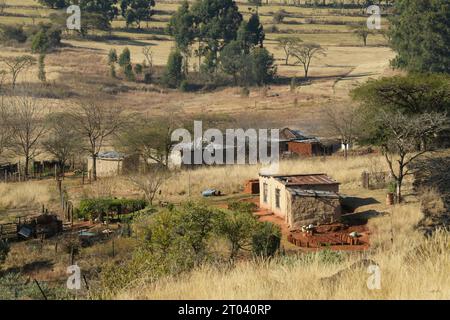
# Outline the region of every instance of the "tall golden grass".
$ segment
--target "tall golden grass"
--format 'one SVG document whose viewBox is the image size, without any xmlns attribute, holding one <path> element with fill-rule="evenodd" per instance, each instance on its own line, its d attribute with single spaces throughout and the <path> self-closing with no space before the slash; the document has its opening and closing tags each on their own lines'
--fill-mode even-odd
<svg viewBox="0 0 450 320">
<path fill-rule="evenodd" d="M 28 182 L 14 183 L 0 183 L 0 207 L 5 208 L 18 208 L 33 207 L 48 203 L 52 198 L 52 193 L 49 185 L 47 181 L 41 181 L 37 182 L 33 181 Z"/>
<path fill-rule="evenodd" d="M 146 274 L 142 275 L 139 281 L 117 295 L 117 299 L 448 299 L 450 292 L 450 274 L 448 270 L 450 259 L 449 234 L 444 232 L 438 232 L 431 239 L 426 239 L 413 228 L 422 216 L 416 203 L 394 207 L 391 213 L 370 220 L 370 227 L 373 231 L 373 245 L 370 251 L 363 253 L 341 253 L 343 260 L 335 263 L 325 261 L 322 253 L 314 253 L 306 259 L 306 255 L 280 257 L 270 261 L 248 261 L 237 263 L 236 267 L 225 270 L 208 265 L 199 268 L 188 274 L 163 279 L 153 283 L 146 281 Z M 381 290 L 370 290 L 367 285 L 369 274 L 366 267 L 350 269 L 331 280 L 323 279 L 334 275 L 361 258 L 373 259 L 381 269 Z"/>
</svg>

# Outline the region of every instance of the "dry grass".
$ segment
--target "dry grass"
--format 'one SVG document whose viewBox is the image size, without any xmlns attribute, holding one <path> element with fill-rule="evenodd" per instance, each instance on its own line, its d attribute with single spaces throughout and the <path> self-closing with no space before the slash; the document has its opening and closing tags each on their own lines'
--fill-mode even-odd
<svg viewBox="0 0 450 320">
<path fill-rule="evenodd" d="M 439 233 L 429 240 L 425 240 L 413 227 L 421 216 L 417 204 L 395 207 L 392 212 L 392 218 L 388 215 L 371 221 L 376 244 L 370 252 L 345 256 L 344 261 L 336 263 L 325 263 L 321 253 L 315 253 L 309 260 L 302 256 L 283 257 L 270 262 L 242 262 L 229 270 L 219 270 L 210 266 L 205 266 L 183 276 L 165 279 L 152 284 L 145 283 L 145 274 L 138 284 L 118 294 L 117 299 L 446 299 L 450 293 L 450 275 L 447 271 L 450 260 L 449 233 Z M 381 290 L 369 290 L 367 286 L 368 273 L 365 267 L 353 269 L 331 280 L 321 280 L 342 270 L 360 258 L 373 259 L 381 268 Z M 393 245 L 389 238 L 391 222 L 395 236 Z"/>
<path fill-rule="evenodd" d="M 43 204 L 47 204 L 53 198 L 52 193 L 49 185 L 47 181 L 37 182 L 33 182 L 29 182 L 13 183 L 6 184 L 4 183 L 0 183 L 0 207 L 7 208 L 19 208 L 34 207 L 39 206 Z"/>
</svg>

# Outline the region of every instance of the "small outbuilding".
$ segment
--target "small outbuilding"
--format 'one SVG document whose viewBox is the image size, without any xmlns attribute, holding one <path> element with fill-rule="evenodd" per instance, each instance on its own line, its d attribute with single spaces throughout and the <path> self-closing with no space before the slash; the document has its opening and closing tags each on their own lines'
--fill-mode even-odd
<svg viewBox="0 0 450 320">
<path fill-rule="evenodd" d="M 284 219 L 290 229 L 297 229 L 302 226 L 311 224 L 318 225 L 336 222 L 341 217 L 341 209 L 339 191 L 339 183 L 325 174 L 301 174 L 297 175 L 260 175 L 259 179 L 260 185 L 260 207 L 267 210 Z"/>
<path fill-rule="evenodd" d="M 106 151 L 99 153 L 96 159 L 96 172 L 98 177 L 106 177 L 115 176 L 123 174 L 130 172 L 138 171 L 139 167 L 139 156 L 127 155 L 114 151 Z M 93 168 L 93 161 L 92 157 L 88 157 L 88 171 L 91 175 Z"/>
</svg>

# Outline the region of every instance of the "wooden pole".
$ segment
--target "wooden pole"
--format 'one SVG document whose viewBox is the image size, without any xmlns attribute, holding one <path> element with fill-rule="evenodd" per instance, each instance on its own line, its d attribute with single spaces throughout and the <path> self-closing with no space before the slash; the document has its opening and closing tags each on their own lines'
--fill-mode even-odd
<svg viewBox="0 0 450 320">
<path fill-rule="evenodd" d="M 47 297 L 41 287 L 39 283 L 35 278 L 34 281 L 38 287 L 41 293 L 44 298 L 44 300 L 48 300 Z"/>
</svg>

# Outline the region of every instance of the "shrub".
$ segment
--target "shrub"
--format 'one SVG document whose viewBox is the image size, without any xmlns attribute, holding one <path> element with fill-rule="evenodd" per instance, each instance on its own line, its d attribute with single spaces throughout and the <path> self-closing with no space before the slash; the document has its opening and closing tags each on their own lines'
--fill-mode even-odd
<svg viewBox="0 0 450 320">
<path fill-rule="evenodd" d="M 124 48 L 123 52 L 120 54 L 118 62 L 121 67 L 124 68 L 129 65 L 131 64 L 131 53 L 129 49 L 128 48 Z"/>
<path fill-rule="evenodd" d="M 185 92 L 189 91 L 188 90 L 188 87 L 189 85 L 187 80 L 183 80 L 183 82 L 182 80 L 179 87 L 180 91 Z"/>
<path fill-rule="evenodd" d="M 5 261 L 8 255 L 10 250 L 10 246 L 9 245 L 6 241 L 2 240 L 0 240 L 0 264 L 3 264 Z"/>
<path fill-rule="evenodd" d="M 255 211 L 257 209 L 257 205 L 256 204 L 252 202 L 240 201 L 234 201 L 229 203 L 228 204 L 228 209 L 234 211 L 251 213 Z"/>
<path fill-rule="evenodd" d="M 146 71 L 148 72 L 145 72 L 144 77 L 144 83 L 148 84 L 152 83 L 152 73 L 150 71 Z"/>
<path fill-rule="evenodd" d="M 103 219 L 104 215 L 112 213 L 121 214 L 131 213 L 143 209 L 147 206 L 147 202 L 145 200 L 123 199 L 101 198 L 95 199 L 85 199 L 81 200 L 77 213 L 78 218 L 83 219 L 93 219 L 98 218 Z"/>
<path fill-rule="evenodd" d="M 281 236 L 281 232 L 280 227 L 269 222 L 264 222 L 258 224 L 252 238 L 252 251 L 255 256 L 261 257 L 265 257 L 265 258 L 274 256 L 280 247 Z"/>
<path fill-rule="evenodd" d="M 124 67 L 124 72 L 125 76 L 128 81 L 134 81 L 135 79 L 135 75 L 133 71 L 133 68 L 131 64 L 129 64 Z"/>
<path fill-rule="evenodd" d="M 27 36 L 24 30 L 22 25 L 0 25 L 0 39 L 3 41 L 14 41 L 19 43 L 23 43 L 27 40 Z"/>
<path fill-rule="evenodd" d="M 281 9 L 274 13 L 273 18 L 273 22 L 277 24 L 280 23 L 282 23 L 285 17 L 287 16 L 287 12 L 283 9 Z"/>
<path fill-rule="evenodd" d="M 250 95 L 250 91 L 247 87 L 243 87 L 242 89 L 241 87 L 241 91 L 240 93 L 241 97 L 248 97 Z"/>
</svg>

